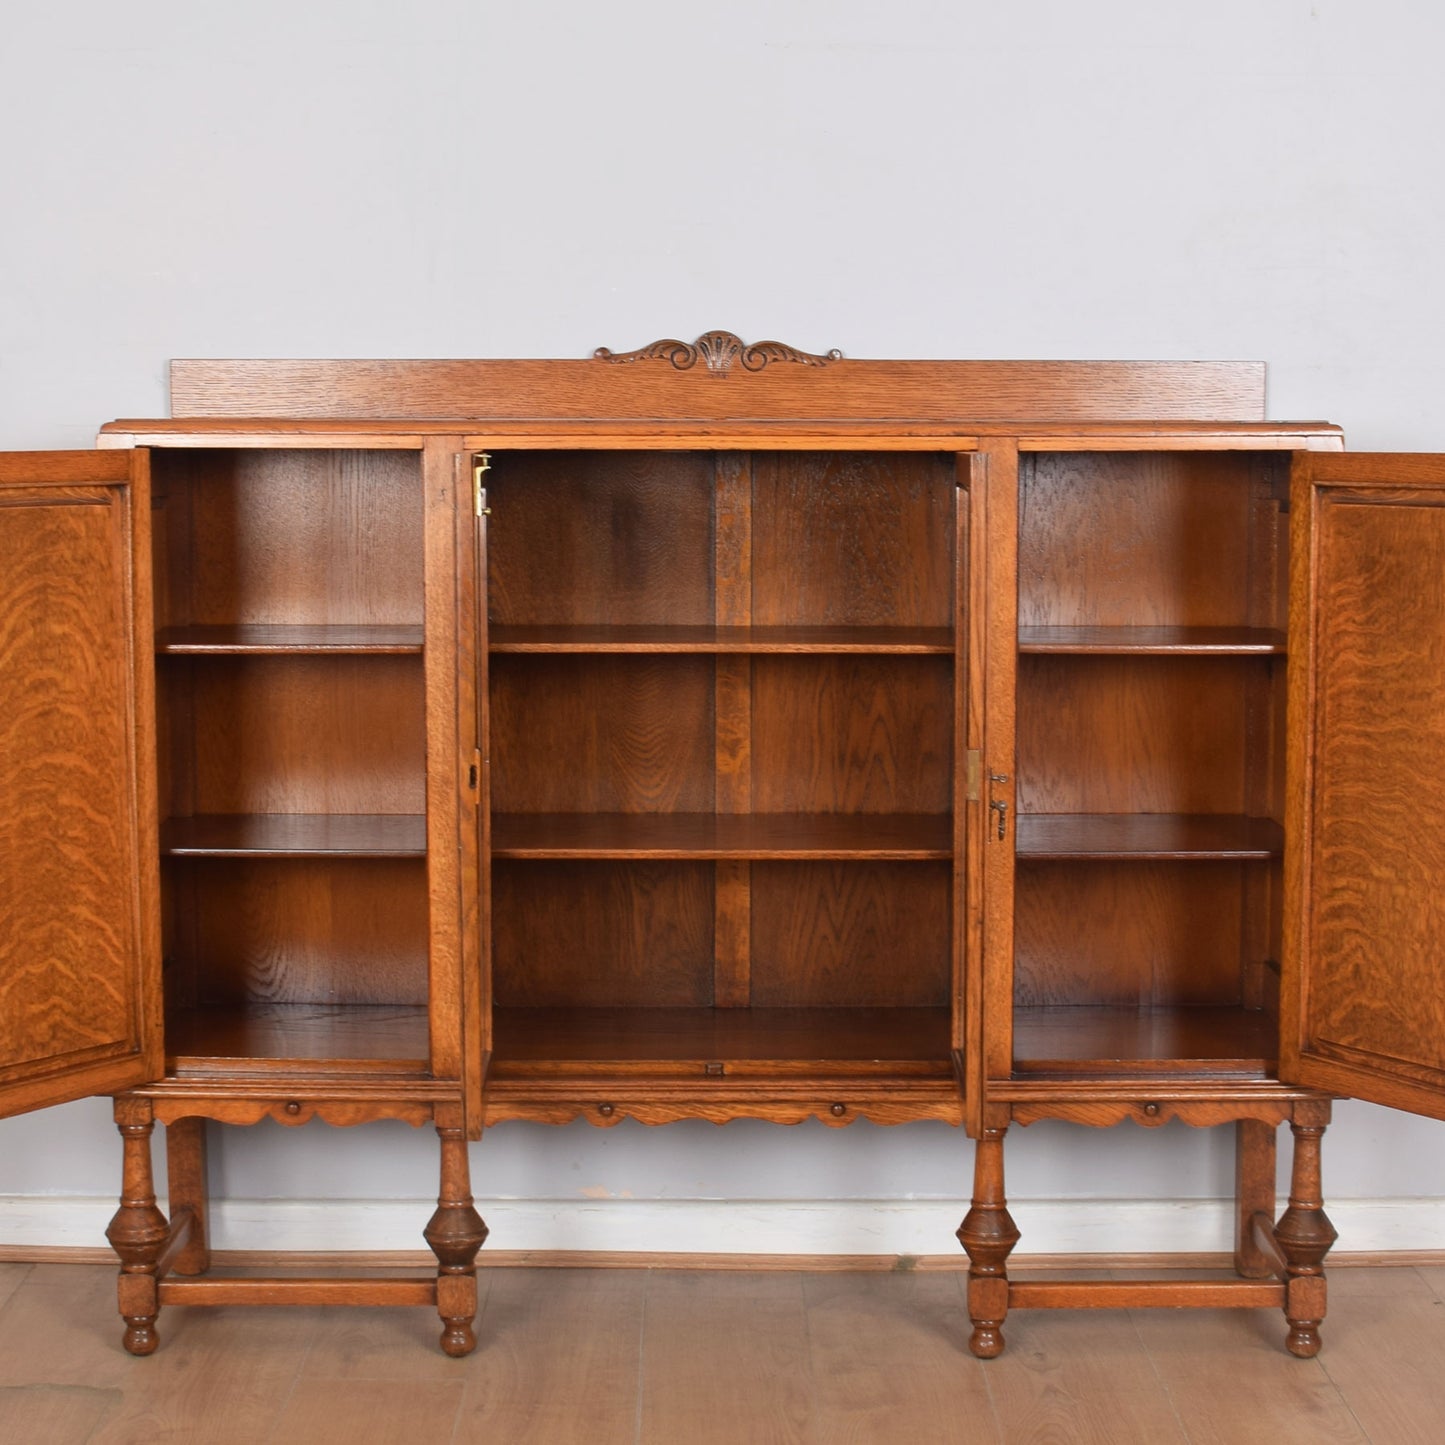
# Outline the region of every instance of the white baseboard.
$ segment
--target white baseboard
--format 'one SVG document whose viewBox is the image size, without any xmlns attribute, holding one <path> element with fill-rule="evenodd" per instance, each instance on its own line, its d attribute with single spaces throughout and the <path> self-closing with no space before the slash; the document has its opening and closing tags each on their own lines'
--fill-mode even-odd
<svg viewBox="0 0 1445 1445">
<path fill-rule="evenodd" d="M 825 1255 L 939 1255 L 949 1253 L 965 1206 L 959 1201 L 795 1201 L 483 1200 L 478 1204 L 491 1231 L 487 1249 L 501 1251 Z M 1227 1251 L 1232 1245 L 1232 1205 L 1218 1200 L 1010 1200 L 1023 1237 L 1016 1255 L 1193 1253 Z M 219 1249 L 257 1251 L 417 1251 L 431 1205 L 421 1200 L 222 1200 L 213 1207 L 212 1243 Z M 1445 1251 L 1445 1198 L 1335 1200 L 1326 1207 L 1339 1232 L 1340 1252 Z M 0 1248 L 93 1248 L 104 1245 L 103 1229 L 116 1208 L 114 1198 L 0 1196 Z"/>
</svg>

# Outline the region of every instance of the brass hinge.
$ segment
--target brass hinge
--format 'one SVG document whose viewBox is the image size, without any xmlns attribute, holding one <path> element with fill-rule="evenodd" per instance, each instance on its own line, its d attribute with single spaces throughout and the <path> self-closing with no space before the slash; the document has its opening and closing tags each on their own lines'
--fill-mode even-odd
<svg viewBox="0 0 1445 1445">
<path fill-rule="evenodd" d="M 970 801 L 978 801 L 981 797 L 981 774 L 982 770 L 981 751 L 975 749 L 966 751 L 966 799 Z"/>
<path fill-rule="evenodd" d="M 472 464 L 472 474 L 474 509 L 475 515 L 479 517 L 490 515 L 490 509 L 486 504 L 486 492 L 483 480 L 485 473 L 490 470 L 491 462 L 490 454 L 485 452 L 473 453 Z"/>
<path fill-rule="evenodd" d="M 480 783 L 482 760 L 481 752 L 478 748 L 473 754 L 473 758 L 468 771 L 468 790 L 474 793 L 478 792 Z"/>
</svg>

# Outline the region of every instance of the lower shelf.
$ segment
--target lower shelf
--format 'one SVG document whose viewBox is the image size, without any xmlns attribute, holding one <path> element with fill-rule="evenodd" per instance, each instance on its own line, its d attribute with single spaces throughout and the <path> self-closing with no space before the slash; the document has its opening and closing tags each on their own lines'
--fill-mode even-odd
<svg viewBox="0 0 1445 1445">
<path fill-rule="evenodd" d="M 1272 1078 L 1277 1066 L 1278 1022 L 1263 1010 L 1205 1006 L 1141 1009 L 1083 1006 L 1016 1009 L 1013 1026 L 1013 1076 L 1127 1076 L 1232 1075 Z"/>
<path fill-rule="evenodd" d="M 167 1019 L 168 1072 L 180 1075 L 198 1072 L 271 1071 L 278 1065 L 297 1070 L 353 1073 L 427 1074 L 429 1054 L 428 1012 L 424 1006 L 378 1006 L 256 1003 L 179 1011 Z"/>
<path fill-rule="evenodd" d="M 492 1078 L 615 1076 L 619 1073 L 730 1078 L 770 1075 L 850 1075 L 878 1077 L 947 1077 L 952 1073 L 948 1008 L 497 1008 L 494 1013 Z"/>
</svg>

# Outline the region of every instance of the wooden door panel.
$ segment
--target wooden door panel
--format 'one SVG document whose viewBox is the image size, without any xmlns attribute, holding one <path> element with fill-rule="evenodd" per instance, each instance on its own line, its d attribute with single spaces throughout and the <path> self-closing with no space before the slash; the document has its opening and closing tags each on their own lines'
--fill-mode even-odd
<svg viewBox="0 0 1445 1445">
<path fill-rule="evenodd" d="M 1445 458 L 1360 455 L 1304 457 L 1296 474 L 1291 713 L 1289 891 L 1285 995 L 1299 1012 L 1285 1020 L 1281 1071 L 1291 1080 L 1445 1119 Z"/>
<path fill-rule="evenodd" d="M 161 1063 L 150 597 L 143 454 L 99 452 L 0 455 L 0 1116 L 140 1083 L 158 1075 Z"/>
</svg>

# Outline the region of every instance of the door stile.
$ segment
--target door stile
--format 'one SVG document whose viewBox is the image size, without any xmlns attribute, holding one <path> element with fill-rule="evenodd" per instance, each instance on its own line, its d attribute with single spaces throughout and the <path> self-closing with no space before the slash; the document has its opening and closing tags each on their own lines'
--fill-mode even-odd
<svg viewBox="0 0 1445 1445">
<path fill-rule="evenodd" d="M 1015 714 L 1017 647 L 1018 448 L 1013 439 L 989 439 L 972 460 L 970 551 L 970 714 L 979 732 L 978 798 L 971 803 L 973 822 L 969 863 L 976 893 L 980 947 L 973 971 L 977 1006 L 970 1009 L 967 1117 L 970 1131 L 976 1138 L 982 1128 L 989 1080 L 1008 1079 L 1012 1066 L 1014 842 L 1016 783 Z"/>
</svg>

